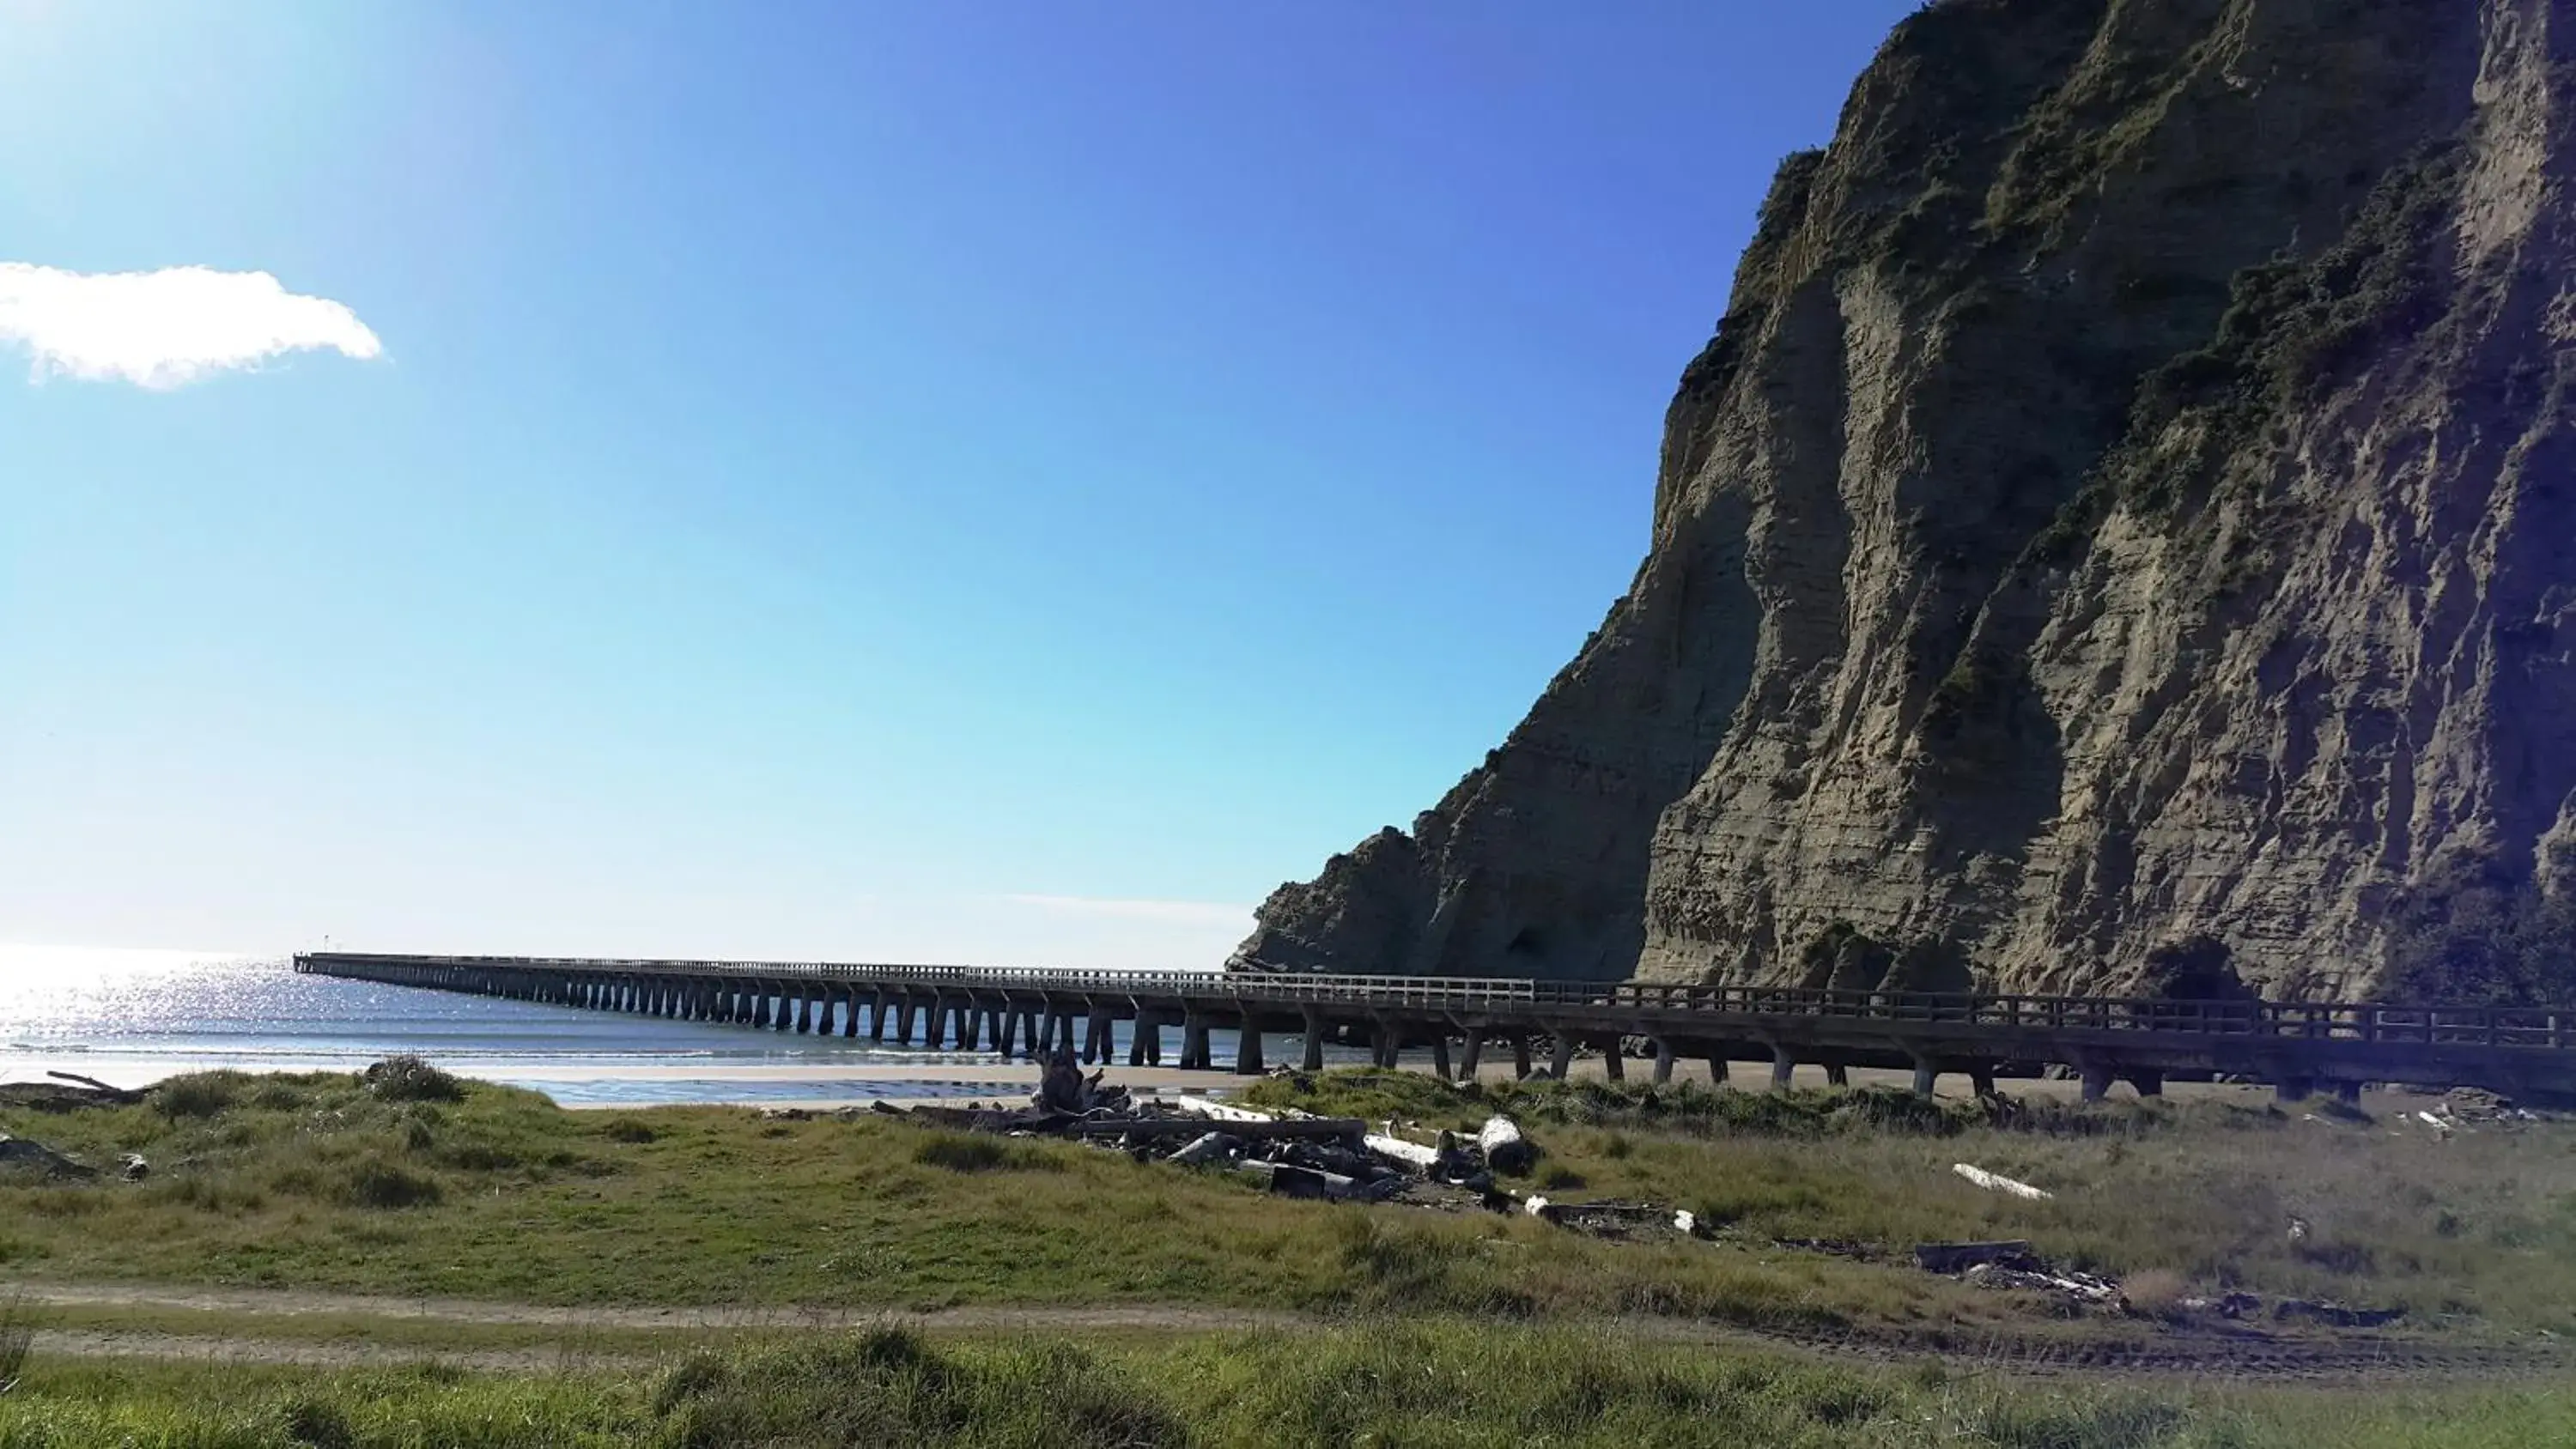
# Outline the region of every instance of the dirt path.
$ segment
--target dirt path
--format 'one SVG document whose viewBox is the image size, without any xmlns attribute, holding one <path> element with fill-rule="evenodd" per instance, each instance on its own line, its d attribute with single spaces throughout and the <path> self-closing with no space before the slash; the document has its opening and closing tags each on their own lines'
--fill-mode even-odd
<svg viewBox="0 0 2576 1449">
<path fill-rule="evenodd" d="M 505 1372 L 643 1366 L 652 1353 L 603 1351 L 579 1342 L 578 1330 L 814 1330 L 890 1325 L 926 1330 L 1058 1334 L 1322 1329 L 1343 1320 L 1299 1312 L 1181 1305 L 1088 1306 L 982 1305 L 933 1310 L 751 1307 L 648 1308 L 572 1307 L 268 1290 L 177 1289 L 146 1285 L 31 1283 L 13 1289 L 35 1306 L 220 1313 L 234 1318 L 208 1334 L 92 1326 L 39 1332 L 37 1351 L 70 1356 L 132 1356 L 341 1367 L 434 1361 Z M 2361 1333 L 2324 1337 L 2284 1337 L 2259 1332 L 2154 1334 L 2127 1341 L 2055 1339 L 1997 1331 L 1978 1335 L 1792 1334 L 1680 1319 L 1621 1318 L 1584 1323 L 1649 1340 L 1723 1347 L 1816 1352 L 1879 1363 L 1937 1361 L 1954 1367 L 2019 1375 L 2312 1382 L 2432 1381 L 2576 1375 L 2576 1357 L 2554 1346 L 2439 1341 Z M 440 1348 L 339 1337 L 326 1340 L 263 1335 L 240 1319 L 302 1317 L 565 1328 L 576 1332 L 559 1346 Z"/>
</svg>

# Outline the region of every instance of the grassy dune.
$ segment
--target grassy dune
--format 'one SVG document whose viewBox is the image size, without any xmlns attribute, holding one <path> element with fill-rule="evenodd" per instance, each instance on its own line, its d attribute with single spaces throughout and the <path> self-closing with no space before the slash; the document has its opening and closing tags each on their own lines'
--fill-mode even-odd
<svg viewBox="0 0 2576 1449">
<path fill-rule="evenodd" d="M 1969 1375 L 1822 1366 L 1784 1357 L 1644 1347 L 1584 1331 L 1450 1326 L 1209 1337 L 1178 1344 L 1103 1347 L 1062 1343 L 942 1344 L 888 1331 L 744 1344 L 614 1373 L 469 1374 L 434 1366 L 341 1374 L 194 1365 L 72 1364 L 45 1366 L 0 1403 L 0 1449 L 112 1444 L 227 1449 L 233 1446 L 930 1445 L 1148 1449 L 1187 1445 L 1697 1446 L 1979 1446 L 1985 1449 L 2167 1449 L 2333 1444 L 2351 1449 L 2483 1449 L 2563 1443 L 2576 1428 L 2576 1400 L 2563 1390 L 2505 1389 L 2409 1394 L 2306 1391 L 2226 1392 L 1998 1383 Z"/>
</svg>

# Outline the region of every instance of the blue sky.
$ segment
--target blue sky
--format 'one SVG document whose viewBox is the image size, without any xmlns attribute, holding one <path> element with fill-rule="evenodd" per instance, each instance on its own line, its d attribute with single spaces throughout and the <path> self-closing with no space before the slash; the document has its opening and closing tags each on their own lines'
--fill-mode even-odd
<svg viewBox="0 0 2576 1449">
<path fill-rule="evenodd" d="M 0 265 L 0 481 L 0 941 L 261 952 L 332 940 L 374 947 L 1212 966 L 1265 892 L 1385 823 L 1405 824 L 1500 738 L 1625 585 L 1643 549 L 1660 415 L 1680 367 L 1708 336 L 1773 165 L 1827 135 L 1849 81 L 1910 2 L 1511 4 L 167 4 L 0 0 Z M 285 292 L 326 301 L 179 380 L 130 366 L 187 307 L 238 308 L 182 340 L 214 351 L 280 302 L 234 291 L 111 292 L 95 276 L 184 267 L 272 275 Z"/>
</svg>

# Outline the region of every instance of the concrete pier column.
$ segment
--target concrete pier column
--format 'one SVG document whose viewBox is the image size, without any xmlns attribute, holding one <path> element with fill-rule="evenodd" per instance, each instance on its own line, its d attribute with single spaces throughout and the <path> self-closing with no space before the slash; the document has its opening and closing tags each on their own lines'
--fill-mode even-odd
<svg viewBox="0 0 2576 1449">
<path fill-rule="evenodd" d="M 1530 1039 L 1525 1036 L 1518 1036 L 1513 1039 L 1514 1075 L 1516 1080 L 1526 1080 L 1532 1073 L 1532 1056 Z"/>
<path fill-rule="evenodd" d="M 1158 1015 L 1151 1020 L 1150 1034 L 1146 1036 L 1145 1041 L 1147 1064 L 1159 1066 L 1163 1061 L 1163 1022 Z"/>
<path fill-rule="evenodd" d="M 1484 1043 L 1482 1029 L 1470 1028 L 1462 1041 L 1459 1069 L 1460 1079 L 1473 1082 L 1479 1073 L 1481 1053 Z"/>
<path fill-rule="evenodd" d="M 1183 1026 L 1183 1044 L 1180 1065 L 1183 1070 L 1205 1070 L 1209 1068 L 1208 1025 L 1204 1017 L 1193 1011 L 1185 1015 Z"/>
<path fill-rule="evenodd" d="M 794 1030 L 800 1034 L 810 1034 L 813 1026 L 811 994 L 808 990 L 800 988 L 797 993 L 797 1005 L 794 1022 Z M 782 1011 L 781 1030 L 785 1029 L 784 1012 Z"/>
<path fill-rule="evenodd" d="M 1849 1069 L 1847 1063 L 1833 1062 L 1825 1065 L 1825 1070 L 1828 1086 L 1836 1088 L 1849 1088 Z"/>
<path fill-rule="evenodd" d="M 1395 1069 L 1400 1063 L 1401 1036 L 1399 1027 L 1393 1022 L 1382 1017 L 1372 1019 L 1371 1041 L 1373 1065 L 1381 1069 Z"/>
<path fill-rule="evenodd" d="M 843 1036 L 847 1039 L 853 1039 L 858 1035 L 860 1015 L 860 991 L 855 987 L 846 989 Z"/>
<path fill-rule="evenodd" d="M 1264 1070 L 1262 1032 L 1257 1019 L 1247 1012 L 1238 1024 L 1238 1041 L 1234 1070 L 1237 1075 L 1260 1075 Z"/>
<path fill-rule="evenodd" d="M 2162 1071 L 2142 1070 L 2130 1074 L 2129 1079 L 2140 1098 L 2160 1098 L 2163 1093 L 2164 1077 Z"/>
<path fill-rule="evenodd" d="M 1915 1095 L 1928 1098 L 1935 1095 L 1939 1070 L 1936 1063 L 1928 1059 L 1915 1058 L 1912 1088 Z"/>
<path fill-rule="evenodd" d="M 1729 1061 L 1724 1055 L 1712 1054 L 1706 1060 L 1712 1086 L 1727 1086 L 1729 1078 Z"/>
<path fill-rule="evenodd" d="M 1105 1064 L 1109 1062 L 1112 1050 L 1114 1018 L 1106 1011 L 1093 1006 L 1085 1014 L 1085 1037 L 1081 1059 L 1087 1064 Z"/>
<path fill-rule="evenodd" d="M 1432 1038 L 1432 1044 L 1435 1076 L 1444 1081 L 1453 1080 L 1452 1062 L 1448 1039 L 1445 1029 L 1436 1029 Z"/>
<path fill-rule="evenodd" d="M 884 1040 L 889 1011 L 892 1006 L 886 991 L 879 987 L 871 993 L 870 1040 L 880 1042 Z"/>
<path fill-rule="evenodd" d="M 2363 1084 L 2356 1081 L 2339 1081 L 2332 1084 L 2336 1100 L 2346 1106 L 2358 1107 L 2361 1097 Z"/>
<path fill-rule="evenodd" d="M 1007 1059 L 1009 1053 L 1008 1030 L 1012 1015 L 1007 1006 L 986 1008 L 983 1014 L 984 1039 L 988 1049 L 999 1053 Z"/>
<path fill-rule="evenodd" d="M 1995 1096 L 1997 1092 L 1994 1065 L 1991 1061 L 1972 1064 L 1969 1068 L 1973 1093 L 1980 1098 Z"/>
<path fill-rule="evenodd" d="M 1033 1060 L 1038 1056 L 1040 1049 L 1042 1015 L 1037 1008 L 1026 1008 L 1020 1014 L 1020 1037 L 1023 1054 Z M 1100 1061 L 1107 1062 L 1105 1048 Z"/>
<path fill-rule="evenodd" d="M 939 1021 L 940 1004 L 935 997 L 930 1001 L 921 1005 L 919 1014 L 923 1020 L 919 1044 L 928 1047 L 936 1047 L 942 1044 L 944 1037 Z M 913 1041 L 911 1026 L 914 1013 L 913 1004 L 908 1001 L 904 1012 L 905 1040 L 908 1045 Z"/>
<path fill-rule="evenodd" d="M 1571 1067 L 1575 1044 L 1570 1034 L 1558 1033 L 1553 1040 L 1550 1063 L 1550 1074 L 1555 1080 L 1562 1081 L 1566 1079 Z"/>
<path fill-rule="evenodd" d="M 2080 1070 L 2080 1099 L 2086 1102 L 2100 1101 L 2106 1096 L 2113 1081 L 2113 1072 L 2108 1066 L 2085 1065 Z"/>
<path fill-rule="evenodd" d="M 2303 1101 L 2313 1093 L 2314 1083 L 2311 1078 L 2303 1076 L 2286 1076 L 2275 1083 L 2275 1099 L 2284 1103 Z"/>
<path fill-rule="evenodd" d="M 1310 1072 L 1322 1071 L 1324 1062 L 1325 1025 L 1320 1013 L 1308 1008 L 1302 1012 L 1301 1069 Z"/>
<path fill-rule="evenodd" d="M 955 1012 L 955 1045 L 959 1050 L 972 1051 L 977 1049 L 979 1041 L 980 1014 L 971 999 L 960 1001 Z"/>
<path fill-rule="evenodd" d="M 803 1003 L 802 991 L 791 984 L 782 982 L 776 985 L 773 1029 L 778 1032 L 789 1032 L 793 1023 L 800 1031 L 802 1027 L 801 1014 Z M 799 1010 L 791 1013 L 791 999 Z"/>
<path fill-rule="evenodd" d="M 1012 1058 L 1016 1050 L 1024 1046 L 1019 1030 L 1026 1013 L 1006 1007 L 996 1013 L 990 1025 L 992 1049 L 1005 1061 Z"/>
<path fill-rule="evenodd" d="M 1659 1086 L 1668 1084 L 1672 1078 L 1675 1062 L 1675 1051 L 1669 1040 L 1657 1039 L 1653 1042 L 1654 1052 L 1654 1063 L 1652 1075 L 1652 1083 Z"/>
<path fill-rule="evenodd" d="M 1791 1088 L 1797 1057 L 1788 1046 L 1774 1044 L 1770 1084 L 1773 1091 L 1782 1091 Z"/>
<path fill-rule="evenodd" d="M 1127 1056 L 1127 1065 L 1138 1066 L 1147 1065 L 1147 1035 L 1150 1028 L 1147 1013 L 1140 1008 L 1133 1019 Z"/>
<path fill-rule="evenodd" d="M 1621 1038 L 1613 1036 L 1604 1043 L 1604 1068 L 1606 1079 L 1622 1083 L 1625 1079 L 1625 1068 L 1623 1044 Z"/>
<path fill-rule="evenodd" d="M 772 999 L 769 987 L 765 982 L 755 986 L 754 990 L 755 996 L 752 1014 L 752 1025 L 766 1030 L 771 1024 Z"/>
</svg>

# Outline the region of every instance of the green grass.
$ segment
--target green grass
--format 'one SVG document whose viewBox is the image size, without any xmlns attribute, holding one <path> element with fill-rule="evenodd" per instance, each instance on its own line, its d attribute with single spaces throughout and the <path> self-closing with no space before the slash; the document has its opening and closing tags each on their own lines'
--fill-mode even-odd
<svg viewBox="0 0 2576 1449">
<path fill-rule="evenodd" d="M 1821 1365 L 1778 1355 L 1645 1345 L 1598 1333 L 1501 1327 L 1371 1325 L 1317 1333 L 1229 1335 L 1107 1347 L 1035 1341 L 956 1343 L 885 1330 L 740 1344 L 620 1369 L 481 1374 L 438 1365 L 352 1372 L 141 1362 L 41 1363 L 18 1392 L 0 1399 L 0 1449 L 68 1449 L 72 1446 L 348 1446 L 811 1445 L 1098 1446 L 1589 1445 L 1978 1446 L 1982 1449 L 2230 1449 L 2331 1443 L 2351 1449 L 2483 1449 L 2564 1443 L 2576 1429 L 2576 1402 L 2564 1389 L 2495 1388 L 2446 1392 L 2135 1390 L 2066 1383 L 2001 1382 L 1982 1375 Z"/>
<path fill-rule="evenodd" d="M 1571 1173 L 1586 1196 L 1675 1203 L 1747 1240 L 1839 1239 L 1901 1252 L 1916 1241 L 2025 1237 L 2064 1265 L 2119 1274 L 2163 1268 L 2194 1286 L 2405 1305 L 2421 1327 L 2477 1324 L 2513 1331 L 2576 1331 L 2576 1131 L 2555 1124 L 2438 1139 L 2419 1127 L 2340 1119 L 2325 1105 L 2287 1111 L 2214 1102 L 1927 1101 L 1893 1089 L 1773 1093 L 1599 1082 L 1450 1085 L 1420 1073 L 1359 1071 L 1266 1080 L 1245 1095 L 1253 1103 L 1467 1130 L 1496 1110 L 1516 1117 L 1547 1150 L 1532 1186 Z M 2053 1201 L 2028 1202 L 1975 1188 L 1949 1170 L 1965 1161 L 2051 1189 Z"/>
<path fill-rule="evenodd" d="M 139 1150 L 155 1164 L 144 1182 L 0 1183 L 0 1274 L 67 1281 L 119 1280 L 580 1305 L 794 1305 L 931 1308 L 974 1303 L 1251 1305 L 1321 1311 L 1399 1309 L 1565 1315 L 1662 1309 L 1778 1328 L 2006 1318 L 2012 1305 L 1950 1283 L 1829 1260 L 1761 1258 L 1696 1244 L 1636 1249 L 1578 1239 L 1524 1216 L 1458 1215 L 1295 1202 L 1267 1196 L 1240 1174 L 1181 1171 L 1074 1144 L 964 1137 L 891 1119 L 768 1121 L 737 1109 L 669 1109 L 614 1115 L 563 1112 L 536 1095 L 477 1084 L 457 1103 L 384 1102 L 345 1075 L 179 1082 L 174 1092 L 231 1102 L 210 1115 L 169 1114 L 152 1105 L 49 1116 L 0 1113 L 0 1126 L 101 1161 Z"/>
<path fill-rule="evenodd" d="M 1903 1259 L 1914 1241 L 2025 1236 L 2061 1263 L 2119 1273 L 2164 1268 L 2195 1289 L 2237 1288 L 2407 1306 L 2410 1331 L 2576 1331 L 2576 1133 L 2553 1126 L 2453 1138 L 2213 1105 L 1973 1106 L 1880 1091 L 1779 1094 L 1575 1083 L 1456 1089 L 1421 1074 L 1351 1072 L 1261 1084 L 1254 1100 L 1467 1128 L 1499 1105 L 1519 1116 L 1546 1152 L 1523 1190 L 1686 1206 L 1720 1230 L 1719 1242 L 1602 1243 L 1524 1216 L 1296 1202 L 1268 1197 L 1238 1173 L 1181 1171 L 1070 1143 L 965 1137 L 893 1119 L 770 1121 L 734 1108 L 565 1113 L 533 1094 L 474 1084 L 455 1102 L 386 1101 L 348 1076 L 182 1079 L 137 1107 L 53 1115 L 0 1111 L 0 1126 L 103 1162 L 139 1150 L 155 1164 L 145 1182 L 0 1183 L 0 1275 L 71 1282 L 116 1280 L 575 1305 L 905 1307 L 987 1304 L 1248 1306 L 1321 1312 L 1448 1312 L 1531 1320 L 1644 1313 L 1795 1332 L 1970 1329 L 2045 1323 L 2046 1305 L 1917 1273 Z M 1949 1170 L 1963 1160 L 2051 1188 L 2056 1199 L 2034 1204 L 1976 1189 Z M 1879 1262 L 1779 1249 L 1792 1238 L 1857 1241 Z"/>
</svg>

